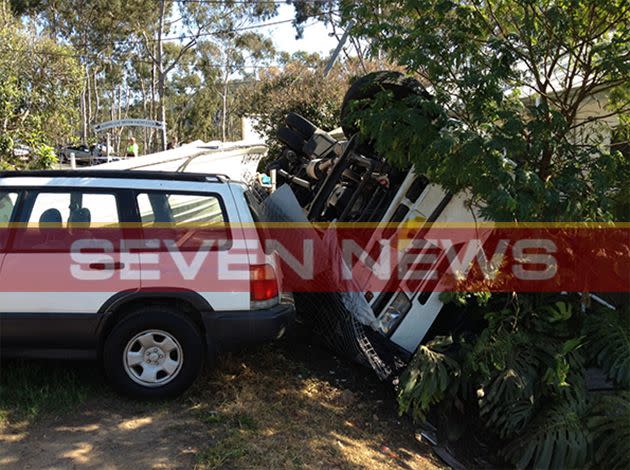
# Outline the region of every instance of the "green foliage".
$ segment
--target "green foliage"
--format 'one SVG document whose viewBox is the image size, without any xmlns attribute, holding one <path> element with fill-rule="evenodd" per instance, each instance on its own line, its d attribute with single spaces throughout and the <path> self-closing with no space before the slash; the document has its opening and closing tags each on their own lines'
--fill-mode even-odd
<svg viewBox="0 0 630 470">
<path fill-rule="evenodd" d="M 348 77 L 338 69 L 334 69 L 328 77 L 324 78 L 321 71 L 312 68 L 313 60 L 318 66 L 322 63 L 320 59 L 311 57 L 308 64 L 298 59 L 290 61 L 282 71 L 272 69 L 264 73 L 252 90 L 247 90 L 241 97 L 243 104 L 240 112 L 256 120 L 255 129 L 263 135 L 267 136 L 267 142 L 270 147 L 270 158 L 278 157 L 282 146 L 277 140 L 275 134 L 278 128 L 283 126 L 285 117 L 290 111 L 300 114 L 322 129 L 329 130 L 336 128 L 339 123 L 339 109 L 347 87 Z"/>
<path fill-rule="evenodd" d="M 448 394 L 452 395 L 457 387 L 457 379 L 460 374 L 460 365 L 453 359 L 444 353 L 453 343 L 452 337 L 438 337 L 425 345 L 421 345 L 405 372 L 401 377 L 402 386 L 399 391 L 398 396 L 399 405 L 401 413 L 411 412 L 414 419 L 424 420 L 431 406 L 442 401 Z"/>
<path fill-rule="evenodd" d="M 595 361 L 618 381 L 630 357 L 627 345 L 626 314 L 607 310 L 582 313 L 579 304 L 555 295 L 497 295 L 490 296 L 450 295 L 451 300 L 464 308 L 466 316 L 481 310 L 488 325 L 476 335 L 468 334 L 458 337 L 438 337 L 419 348 L 407 370 L 401 377 L 398 399 L 401 413 L 410 412 L 415 419 L 424 420 L 433 410 L 442 415 L 453 408 L 453 403 L 462 402 L 469 413 L 476 413 L 479 420 L 501 442 L 500 453 L 507 461 L 519 468 L 576 468 L 601 458 L 597 452 L 597 442 L 606 437 L 611 447 L 620 448 L 628 426 L 619 426 L 613 436 L 605 436 L 605 432 L 595 433 L 595 425 L 613 431 L 609 421 L 618 419 L 617 407 L 609 408 L 614 398 L 592 407 L 585 380 L 586 367 Z"/>
<path fill-rule="evenodd" d="M 339 2 L 346 20 L 357 22 L 352 31 L 372 43 L 373 51 L 386 54 L 423 82 L 435 97 L 431 100 L 413 96 L 401 100 L 384 91 L 368 103 L 357 103 L 353 117 L 363 135 L 383 157 L 404 168 L 412 164 L 416 170 L 455 194 L 465 190 L 485 218 L 498 221 L 558 221 L 627 220 L 627 178 L 630 162 L 620 145 L 609 146 L 610 136 L 629 136 L 628 61 L 630 10 L 624 0 L 491 0 L 404 0 L 396 3 L 370 0 L 359 2 Z M 455 399 L 474 403 L 480 420 L 505 445 L 504 458 L 519 467 L 552 468 L 583 466 L 596 460 L 603 462 L 604 455 L 591 452 L 594 437 L 585 426 L 589 408 L 584 372 L 592 357 L 618 385 L 628 387 L 629 361 L 627 313 L 610 312 L 582 314 L 580 304 L 561 298 L 530 294 L 494 295 L 480 306 L 472 295 L 453 294 L 443 296 L 463 308 L 482 312 L 488 324 L 476 337 L 453 338 L 454 344 L 438 358 L 443 367 L 449 357 L 459 365 L 459 373 L 445 383 L 426 379 L 421 372 L 406 373 L 401 382 L 402 410 L 421 410 L 413 415 L 423 419 L 432 408 L 449 407 Z M 620 446 L 626 434 L 611 427 L 610 449 Z M 427 359 L 429 343 L 418 351 L 410 371 L 423 370 L 416 363 Z"/>
<path fill-rule="evenodd" d="M 57 160 L 50 146 L 69 137 L 76 123 L 77 115 L 76 103 L 79 95 L 82 73 L 70 48 L 57 45 L 49 39 L 39 38 L 12 18 L 0 13 L 0 168 L 48 168 Z"/>
<path fill-rule="evenodd" d="M 583 410 L 575 407 L 573 403 L 555 403 L 541 411 L 528 427 L 527 432 L 508 444 L 503 453 L 518 469 L 530 467 L 546 469 L 577 468 L 584 467 L 588 460 L 589 442 L 589 435 L 583 423 Z"/>
<path fill-rule="evenodd" d="M 368 109 L 357 116 L 362 132 L 375 142 L 378 152 L 399 163 L 413 163 L 417 170 L 453 192 L 469 190 L 476 202 L 483 202 L 482 211 L 489 218 L 501 221 L 550 221 L 611 219 L 617 212 L 613 195 L 621 196 L 623 185 L 616 170 L 628 163 L 612 155 L 605 145 L 611 123 L 627 128 L 627 121 L 619 118 L 630 108 L 628 100 L 612 98 L 627 87 L 629 37 L 627 27 L 630 13 L 621 1 L 556 1 L 502 0 L 491 1 L 409 0 L 390 5 L 379 0 L 369 0 L 364 2 L 341 2 L 347 17 L 357 20 L 356 31 L 372 41 L 374 49 L 384 51 L 427 84 L 435 95 L 434 104 L 416 98 L 394 101 L 385 93 Z M 605 110 L 593 111 L 595 103 L 604 102 Z"/>
<path fill-rule="evenodd" d="M 609 310 L 598 312 L 588 316 L 584 326 L 584 333 L 590 344 L 590 352 L 595 361 L 606 373 L 610 379 L 623 388 L 630 389 L 630 315 L 629 306 L 620 312 Z"/>
<path fill-rule="evenodd" d="M 45 169 L 51 168 L 58 163 L 58 158 L 54 150 L 51 146 L 45 145 L 39 145 L 34 152 L 33 159 L 29 166 L 32 168 Z"/>
<path fill-rule="evenodd" d="M 630 467 L 630 392 L 626 391 L 616 395 L 607 395 L 600 398 L 595 404 L 591 415 L 588 421 L 589 428 L 592 433 L 595 446 L 595 460 L 600 468 L 615 469 L 626 469 Z"/>
</svg>

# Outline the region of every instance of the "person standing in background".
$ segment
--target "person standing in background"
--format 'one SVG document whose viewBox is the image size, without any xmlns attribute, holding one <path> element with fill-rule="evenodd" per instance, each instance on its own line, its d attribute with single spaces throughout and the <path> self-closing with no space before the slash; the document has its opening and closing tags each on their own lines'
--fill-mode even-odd
<svg viewBox="0 0 630 470">
<path fill-rule="evenodd" d="M 130 137 L 128 141 L 128 145 L 126 155 L 128 157 L 138 157 L 139 153 L 139 147 L 134 137 Z"/>
<path fill-rule="evenodd" d="M 171 140 L 169 142 L 167 146 L 167 150 L 169 150 L 174 149 L 178 147 L 178 140 L 176 136 L 173 136 Z"/>
</svg>

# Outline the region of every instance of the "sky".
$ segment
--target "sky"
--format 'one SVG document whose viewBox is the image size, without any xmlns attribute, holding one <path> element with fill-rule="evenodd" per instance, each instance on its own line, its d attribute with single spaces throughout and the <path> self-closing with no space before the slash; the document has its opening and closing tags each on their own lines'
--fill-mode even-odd
<svg viewBox="0 0 630 470">
<path fill-rule="evenodd" d="M 323 22 L 315 20 L 309 20 L 305 27 L 303 38 L 299 40 L 295 39 L 296 32 L 292 24 L 288 22 L 278 25 L 262 29 L 261 31 L 269 35 L 273 40 L 278 51 L 285 51 L 291 53 L 302 50 L 312 53 L 316 52 L 325 57 L 329 56 L 332 51 L 337 45 L 337 38 L 328 36 L 332 29 L 327 29 Z M 269 21 L 273 22 L 293 19 L 295 15 L 293 6 L 284 4 L 279 7 L 279 14 Z"/>
</svg>

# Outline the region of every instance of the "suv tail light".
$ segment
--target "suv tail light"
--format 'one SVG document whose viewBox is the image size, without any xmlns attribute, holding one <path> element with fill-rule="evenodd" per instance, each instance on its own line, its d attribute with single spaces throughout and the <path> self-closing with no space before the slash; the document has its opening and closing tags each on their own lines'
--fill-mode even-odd
<svg viewBox="0 0 630 470">
<path fill-rule="evenodd" d="M 279 294 L 278 283 L 273 265 L 265 264 L 263 265 L 254 265 L 250 267 L 250 297 L 252 308 L 265 308 L 275 305 L 278 301 Z"/>
</svg>

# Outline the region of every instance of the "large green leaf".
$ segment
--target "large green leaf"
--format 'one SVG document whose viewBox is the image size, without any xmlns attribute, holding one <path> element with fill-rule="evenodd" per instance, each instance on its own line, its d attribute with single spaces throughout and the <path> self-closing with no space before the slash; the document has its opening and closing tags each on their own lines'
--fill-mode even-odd
<svg viewBox="0 0 630 470">
<path fill-rule="evenodd" d="M 454 392 L 457 388 L 461 372 L 459 364 L 445 353 L 453 342 L 452 337 L 438 337 L 425 345 L 420 346 L 407 369 L 401 377 L 401 387 L 398 394 L 399 407 L 402 414 L 411 410 L 413 418 L 422 421 L 426 419 L 426 414 L 431 406 L 440 402 L 444 399 L 448 391 Z"/>
<path fill-rule="evenodd" d="M 509 443 L 502 452 L 505 457 L 519 469 L 530 467 L 543 470 L 550 469 L 576 468 L 585 466 L 588 460 L 589 440 L 589 433 L 583 423 L 584 405 L 576 402 L 559 401 L 549 406 L 534 419 L 528 427 L 526 432 Z"/>
<path fill-rule="evenodd" d="M 630 388 L 630 313 L 627 308 L 621 311 L 607 310 L 592 313 L 588 317 L 584 326 L 585 335 L 589 343 L 589 351 L 591 355 L 611 380 L 624 388 Z"/>
<path fill-rule="evenodd" d="M 497 349 L 506 347 L 505 361 L 497 362 L 488 365 L 494 368 L 491 380 L 478 390 L 480 416 L 484 419 L 487 426 L 497 431 L 502 438 L 510 437 L 519 432 L 527 425 L 535 410 L 534 390 L 539 377 L 538 371 L 540 360 L 537 356 L 537 350 L 529 345 L 526 335 L 505 333 L 493 342 Z"/>
<path fill-rule="evenodd" d="M 615 395 L 610 395 L 603 397 L 594 405 L 592 413 L 588 421 L 588 425 L 593 435 L 595 460 L 601 468 L 612 469 L 625 469 L 630 468 L 630 391 L 625 391 Z"/>
</svg>

